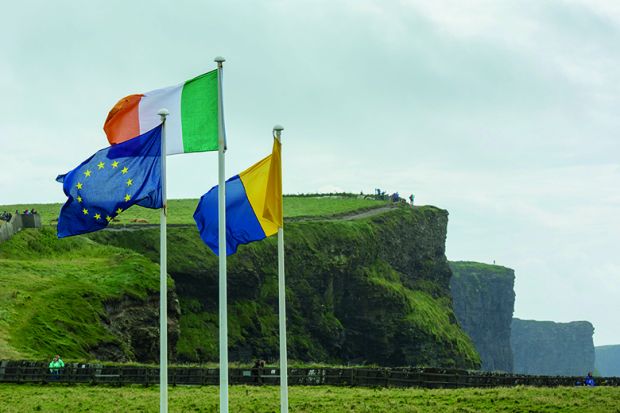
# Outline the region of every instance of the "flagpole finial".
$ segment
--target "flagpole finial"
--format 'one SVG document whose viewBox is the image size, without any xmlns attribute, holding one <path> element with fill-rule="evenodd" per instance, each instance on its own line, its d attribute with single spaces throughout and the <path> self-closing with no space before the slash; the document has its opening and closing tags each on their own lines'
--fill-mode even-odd
<svg viewBox="0 0 620 413">
<path fill-rule="evenodd" d="M 223 61 L 224 63 L 226 59 L 225 58 L 221 56 L 218 56 L 214 58 L 214 61 L 217 62 L 218 68 L 222 69 Z"/>
<path fill-rule="evenodd" d="M 276 124 L 273 128 L 273 132 L 274 138 L 281 142 L 281 133 L 284 128 L 284 127 L 278 124 Z"/>
<path fill-rule="evenodd" d="M 162 119 L 163 120 L 169 115 L 169 111 L 165 108 L 163 108 L 159 110 L 158 113 Z"/>
</svg>

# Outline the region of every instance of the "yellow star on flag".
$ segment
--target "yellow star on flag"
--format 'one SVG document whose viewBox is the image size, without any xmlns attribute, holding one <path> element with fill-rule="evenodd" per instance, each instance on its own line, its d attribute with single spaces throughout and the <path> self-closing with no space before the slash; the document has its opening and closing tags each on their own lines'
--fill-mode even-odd
<svg viewBox="0 0 620 413">
<path fill-rule="evenodd" d="M 85 207 L 82 211 L 84 215 L 88 215 L 88 211 Z"/>
<path fill-rule="evenodd" d="M 82 197 L 81 196 L 77 196 L 77 200 L 80 204 L 82 201 Z"/>
<path fill-rule="evenodd" d="M 99 213 L 96 213 L 94 216 L 95 219 L 98 220 L 102 217 L 101 216 Z"/>
<path fill-rule="evenodd" d="M 122 208 L 118 208 L 116 211 L 116 214 L 121 214 L 119 213 L 123 212 Z"/>
<path fill-rule="evenodd" d="M 107 223 L 108 222 L 109 222 L 113 219 L 109 216 L 106 216 Z"/>
<path fill-rule="evenodd" d="M 126 167 L 125 167 L 121 170 L 122 174 L 126 174 L 128 172 L 128 168 Z"/>
<path fill-rule="evenodd" d="M 133 182 L 133 181 L 132 179 L 128 179 L 126 183 L 128 185 L 126 186 L 131 186 Z"/>
<path fill-rule="evenodd" d="M 102 162 L 100 162 L 97 164 L 98 168 L 99 169 L 103 169 L 105 165 L 104 162 L 100 161 Z"/>
<path fill-rule="evenodd" d="M 91 176 L 91 172 L 90 170 L 86 170 L 84 173 L 85 177 L 89 177 Z"/>
<path fill-rule="evenodd" d="M 78 182 L 76 186 L 78 190 L 82 189 L 82 183 Z"/>
<path fill-rule="evenodd" d="M 113 168 L 117 168 L 118 166 L 118 161 L 113 161 L 112 164 L 111 164 Z"/>
<path fill-rule="evenodd" d="M 132 197 L 128 194 L 126 194 L 124 198 L 125 202 L 129 201 L 131 198 Z"/>
</svg>

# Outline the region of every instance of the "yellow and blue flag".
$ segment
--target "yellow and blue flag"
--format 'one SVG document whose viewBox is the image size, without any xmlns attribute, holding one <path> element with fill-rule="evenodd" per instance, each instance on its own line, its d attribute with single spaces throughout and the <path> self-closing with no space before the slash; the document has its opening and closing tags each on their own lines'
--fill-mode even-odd
<svg viewBox="0 0 620 413">
<path fill-rule="evenodd" d="M 239 245 L 257 241 L 274 234 L 283 226 L 282 193 L 280 142 L 275 138 L 271 154 L 244 171 L 226 181 L 226 250 L 227 255 L 235 253 Z M 218 216 L 218 186 L 216 186 L 202 196 L 194 214 L 195 220 L 202 239 L 216 255 L 219 255 L 218 233 L 219 229 Z"/>
<path fill-rule="evenodd" d="M 58 238 L 76 235 L 95 231 L 105 228 L 113 219 L 133 205 L 156 209 L 162 207 L 161 160 L 161 137 L 162 127 L 161 125 L 131 140 L 100 150 L 67 174 L 58 176 L 56 180 L 63 183 L 63 189 L 68 198 L 61 210 L 57 226 Z"/>
</svg>

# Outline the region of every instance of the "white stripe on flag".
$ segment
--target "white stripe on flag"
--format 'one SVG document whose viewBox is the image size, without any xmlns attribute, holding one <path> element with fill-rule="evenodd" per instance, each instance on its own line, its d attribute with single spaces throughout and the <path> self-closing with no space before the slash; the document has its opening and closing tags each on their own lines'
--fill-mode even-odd
<svg viewBox="0 0 620 413">
<path fill-rule="evenodd" d="M 183 153 L 181 113 L 181 93 L 183 88 L 183 84 L 156 90 L 146 93 L 139 103 L 139 114 L 140 132 L 141 134 L 155 127 L 161 123 L 161 119 L 157 112 L 163 108 L 168 109 L 169 113 L 166 120 L 166 151 L 168 155 L 172 154 Z"/>
</svg>

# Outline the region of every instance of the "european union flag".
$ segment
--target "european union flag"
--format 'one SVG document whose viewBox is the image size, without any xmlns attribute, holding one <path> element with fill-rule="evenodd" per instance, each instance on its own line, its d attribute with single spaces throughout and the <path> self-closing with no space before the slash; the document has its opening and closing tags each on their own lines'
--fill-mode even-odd
<svg viewBox="0 0 620 413">
<path fill-rule="evenodd" d="M 68 198 L 61 210 L 57 225 L 58 238 L 76 235 L 95 231 L 105 228 L 114 218 L 133 205 L 156 209 L 163 207 L 161 179 L 161 135 L 162 127 L 161 125 L 141 135 L 119 144 L 100 150 L 73 170 L 64 175 L 58 176 L 57 181 L 63 183 L 63 189 Z"/>
</svg>

